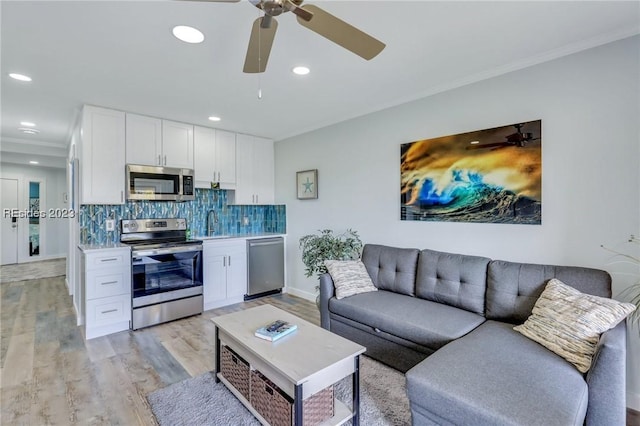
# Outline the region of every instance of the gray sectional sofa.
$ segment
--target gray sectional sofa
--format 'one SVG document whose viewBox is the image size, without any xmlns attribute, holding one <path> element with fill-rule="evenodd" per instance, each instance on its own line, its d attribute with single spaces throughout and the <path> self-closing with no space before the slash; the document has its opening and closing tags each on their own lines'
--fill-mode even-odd
<svg viewBox="0 0 640 426">
<path fill-rule="evenodd" d="M 591 369 L 585 374 L 580 373 L 573 365 L 544 347 L 512 329 L 526 320 L 549 279 L 556 278 L 582 292 L 611 298 L 611 277 L 604 271 L 589 268 L 516 263 L 467 255 L 367 244 L 361 258 L 377 290 L 340 299 L 334 298 L 334 285 L 329 273 L 320 277 L 320 301 L 321 323 L 324 328 L 366 346 L 367 355 L 406 373 L 407 389 L 414 425 L 625 425 L 625 374 L 626 326 L 624 321 L 602 335 Z"/>
</svg>

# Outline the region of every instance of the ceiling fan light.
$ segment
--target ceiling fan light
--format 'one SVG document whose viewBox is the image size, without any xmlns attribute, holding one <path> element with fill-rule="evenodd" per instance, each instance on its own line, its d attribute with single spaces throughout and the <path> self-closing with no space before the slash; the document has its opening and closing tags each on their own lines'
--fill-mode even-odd
<svg viewBox="0 0 640 426">
<path fill-rule="evenodd" d="M 172 32 L 175 37 L 184 42 L 193 44 L 200 43 L 204 41 L 204 36 L 202 32 L 195 28 L 187 26 L 177 26 L 173 28 Z"/>
<path fill-rule="evenodd" d="M 32 80 L 32 78 L 28 76 L 22 74 L 16 73 L 9 73 L 9 76 L 14 79 L 20 81 L 27 82 L 31 82 Z"/>
<path fill-rule="evenodd" d="M 292 69 L 292 71 L 293 73 L 299 75 L 305 75 L 309 74 L 310 70 L 308 67 L 302 66 L 297 66 Z"/>
</svg>

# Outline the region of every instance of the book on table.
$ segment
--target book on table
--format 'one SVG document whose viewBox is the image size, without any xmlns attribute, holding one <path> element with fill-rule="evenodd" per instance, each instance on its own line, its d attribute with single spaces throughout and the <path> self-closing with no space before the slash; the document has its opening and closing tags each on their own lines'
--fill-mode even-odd
<svg viewBox="0 0 640 426">
<path fill-rule="evenodd" d="M 297 325 L 281 320 L 276 320 L 262 327 L 258 328 L 255 332 L 255 336 L 269 341 L 275 341 L 283 337 L 292 333 L 297 329 Z"/>
</svg>

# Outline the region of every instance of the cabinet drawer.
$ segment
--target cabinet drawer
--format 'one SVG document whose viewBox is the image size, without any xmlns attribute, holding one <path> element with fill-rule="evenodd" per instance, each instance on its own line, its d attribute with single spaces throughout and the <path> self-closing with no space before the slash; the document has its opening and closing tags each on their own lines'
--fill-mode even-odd
<svg viewBox="0 0 640 426">
<path fill-rule="evenodd" d="M 86 301 L 86 327 L 102 326 L 123 321 L 129 321 L 131 318 L 131 295 L 123 295 L 90 300 Z"/>
<path fill-rule="evenodd" d="M 130 268 L 131 257 L 129 248 L 126 250 L 113 250 L 97 253 L 86 254 L 86 270 L 110 267 L 123 268 L 123 267 Z"/>
<path fill-rule="evenodd" d="M 86 278 L 86 296 L 87 300 L 111 296 L 126 295 L 130 296 L 131 292 L 130 280 L 130 273 L 128 270 L 112 271 L 109 268 L 95 271 L 88 271 Z"/>
</svg>

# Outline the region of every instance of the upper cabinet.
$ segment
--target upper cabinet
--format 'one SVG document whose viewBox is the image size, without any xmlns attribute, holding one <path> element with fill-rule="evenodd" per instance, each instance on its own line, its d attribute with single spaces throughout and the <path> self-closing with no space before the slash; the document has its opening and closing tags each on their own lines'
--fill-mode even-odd
<svg viewBox="0 0 640 426">
<path fill-rule="evenodd" d="M 236 139 L 236 181 L 235 204 L 273 204 L 275 200 L 274 181 L 274 146 L 272 140 L 243 134 L 237 134 Z"/>
<path fill-rule="evenodd" d="M 164 120 L 162 120 L 162 136 L 163 158 L 163 166 L 194 169 L 194 141 L 193 126 L 189 124 Z"/>
<path fill-rule="evenodd" d="M 126 163 L 194 169 L 194 144 L 193 125 L 139 115 L 126 113 Z"/>
<path fill-rule="evenodd" d="M 80 141 L 78 145 L 78 156 L 80 160 L 81 204 L 123 204 L 125 200 L 125 164 L 134 164 L 194 169 L 196 187 L 205 188 L 218 187 L 222 189 L 235 190 L 230 196 L 230 203 L 245 205 L 262 205 L 273 204 L 275 200 L 274 179 L 274 142 L 269 139 L 129 113 L 86 105 L 83 110 Z"/>
<path fill-rule="evenodd" d="M 80 204 L 124 204 L 125 176 L 125 113 L 98 107 L 86 106 L 83 109 L 81 129 L 81 140 L 79 145 L 80 187 Z"/>
<path fill-rule="evenodd" d="M 127 113 L 126 116 L 126 164 L 156 165 L 162 165 L 163 161 L 162 152 L 162 119 Z"/>
<path fill-rule="evenodd" d="M 218 183 L 221 189 L 236 189 L 236 134 L 231 132 L 203 127 L 194 126 L 194 163 L 196 187 L 210 188 L 212 183 Z"/>
</svg>

